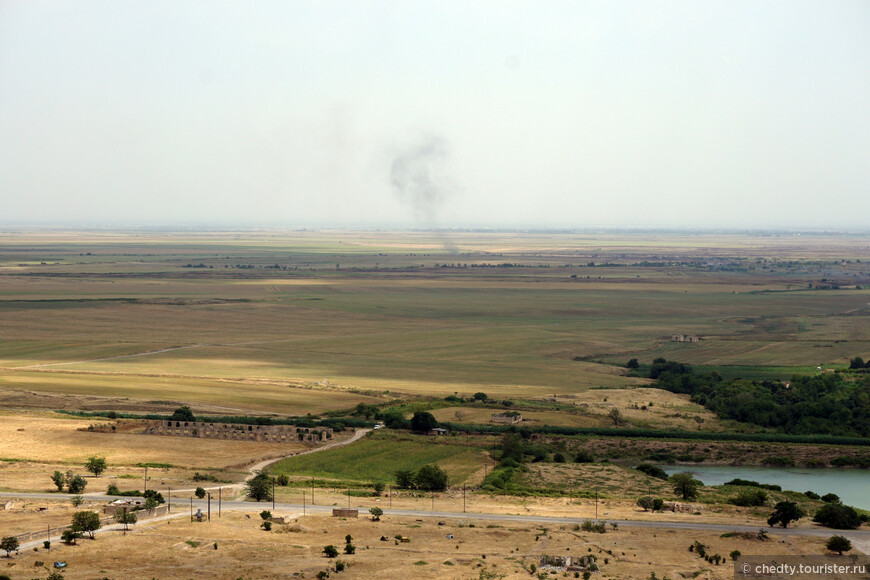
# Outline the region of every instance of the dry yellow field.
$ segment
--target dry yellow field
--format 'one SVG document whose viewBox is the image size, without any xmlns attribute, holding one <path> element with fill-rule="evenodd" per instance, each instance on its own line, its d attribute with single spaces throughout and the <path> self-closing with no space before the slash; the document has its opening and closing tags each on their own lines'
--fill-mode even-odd
<svg viewBox="0 0 870 580">
<path fill-rule="evenodd" d="M 160 436 L 146 436 L 136 432 L 145 425 L 141 422 L 131 425 L 125 420 L 117 421 L 120 426 L 116 433 L 79 431 L 93 423 L 105 422 L 99 419 L 68 418 L 48 413 L 33 413 L 19 414 L 3 413 L 0 425 L 0 458 L 52 463 L 82 464 L 91 456 L 105 457 L 109 465 L 134 465 L 138 463 L 164 463 L 196 469 L 220 468 L 288 454 L 307 448 L 299 443 L 273 443 L 242 441 L 230 441 Z M 129 426 L 133 428 L 123 433 Z"/>
<path fill-rule="evenodd" d="M 744 554 L 768 554 L 772 548 L 781 554 L 823 554 L 823 539 L 773 535 L 766 541 L 721 537 L 719 532 L 633 529 L 626 527 L 598 534 L 576 531 L 569 525 L 543 527 L 526 523 L 447 520 L 443 526 L 430 518 L 384 517 L 383 521 L 347 520 L 318 515 L 298 518 L 296 525 L 276 525 L 270 533 L 259 529 L 259 517 L 227 512 L 210 522 L 192 523 L 183 518 L 167 522 L 136 525 L 133 533 L 110 532 L 92 540 L 80 540 L 77 546 L 53 546 L 50 560 L 66 561 L 65 577 L 70 580 L 101 578 L 158 578 L 162 580 L 198 578 L 231 579 L 264 579 L 298 577 L 314 578 L 319 571 L 332 570 L 339 559 L 348 566 L 333 578 L 403 580 L 411 578 L 479 579 L 482 570 L 507 578 L 528 578 L 531 563 L 538 566 L 541 555 L 596 556 L 604 577 L 621 580 L 648 578 L 653 571 L 658 577 L 728 579 L 733 577 L 733 567 L 729 564 L 711 565 L 686 549 L 697 539 L 710 547 L 709 552 L 726 555 L 736 548 Z M 15 555 L 3 569 L 14 577 L 33 573 L 35 560 L 49 561 L 48 555 L 42 550 Z M 328 560 L 322 553 L 324 545 L 334 544 L 342 551 L 347 533 L 352 536 L 357 553 Z M 409 543 L 397 543 L 392 537 L 398 534 L 411 538 Z"/>
</svg>

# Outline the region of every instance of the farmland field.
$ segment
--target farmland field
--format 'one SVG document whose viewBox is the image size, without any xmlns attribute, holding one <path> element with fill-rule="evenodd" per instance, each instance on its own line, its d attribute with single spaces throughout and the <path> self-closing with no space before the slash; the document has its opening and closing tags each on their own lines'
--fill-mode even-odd
<svg viewBox="0 0 870 580">
<path fill-rule="evenodd" d="M 769 378 L 846 365 L 852 356 L 870 353 L 870 239 L 866 236 L 618 233 L 474 233 L 279 231 L 209 232 L 85 232 L 8 230 L 0 234 L 0 391 L 36 394 L 124 398 L 146 408 L 151 400 L 219 407 L 228 412 L 318 413 L 397 396 L 471 394 L 482 390 L 494 397 L 542 398 L 583 393 L 593 387 L 619 388 L 645 385 L 644 379 L 628 377 L 621 365 L 634 356 L 647 363 L 659 356 L 723 370 L 723 376 L 751 375 Z M 672 333 L 699 335 L 699 344 L 671 342 Z M 456 252 L 444 250 L 445 235 Z"/>
<path fill-rule="evenodd" d="M 465 440 L 457 441 L 452 437 L 447 440 L 434 440 L 425 436 L 411 436 L 397 437 L 389 435 L 375 435 L 351 446 L 334 448 L 321 452 L 284 459 L 272 465 L 269 471 L 275 474 L 353 480 L 391 482 L 397 470 L 416 470 L 426 464 L 436 464 L 447 472 L 450 485 L 458 485 L 466 481 L 470 476 L 489 464 L 487 455 L 480 447 L 464 445 Z"/>
</svg>

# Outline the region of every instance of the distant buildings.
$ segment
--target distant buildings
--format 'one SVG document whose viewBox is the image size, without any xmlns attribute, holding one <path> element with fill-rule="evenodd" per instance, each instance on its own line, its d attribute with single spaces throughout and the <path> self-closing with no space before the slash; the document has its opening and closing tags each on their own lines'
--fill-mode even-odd
<svg viewBox="0 0 870 580">
<path fill-rule="evenodd" d="M 689 334 L 685 335 L 681 334 L 672 334 L 671 337 L 672 342 L 683 342 L 697 343 L 701 340 L 697 335 Z"/>
</svg>

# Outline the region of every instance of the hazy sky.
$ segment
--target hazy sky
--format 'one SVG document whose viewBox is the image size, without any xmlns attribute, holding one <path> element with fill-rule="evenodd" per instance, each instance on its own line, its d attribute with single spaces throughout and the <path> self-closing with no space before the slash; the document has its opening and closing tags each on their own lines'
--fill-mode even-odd
<svg viewBox="0 0 870 580">
<path fill-rule="evenodd" d="M 252 225 L 557 226 L 870 227 L 870 1 L 527 1 L 248 1 L 0 0 L 0 223 L 104 223 Z"/>
</svg>

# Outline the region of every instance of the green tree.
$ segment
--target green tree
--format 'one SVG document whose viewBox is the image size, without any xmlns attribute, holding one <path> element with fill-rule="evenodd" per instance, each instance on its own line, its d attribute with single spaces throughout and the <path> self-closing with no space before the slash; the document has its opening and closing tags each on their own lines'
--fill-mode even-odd
<svg viewBox="0 0 870 580">
<path fill-rule="evenodd" d="M 414 483 L 414 472 L 410 470 L 397 470 L 395 474 L 396 487 L 402 489 L 409 489 L 413 487 Z"/>
<path fill-rule="evenodd" d="M 197 487 L 194 493 L 197 498 L 202 499 L 207 495 L 207 493 L 205 489 L 201 487 Z"/>
<path fill-rule="evenodd" d="M 414 432 L 421 433 L 425 433 L 437 427 L 438 423 L 434 416 L 430 413 L 425 411 L 416 411 L 411 420 L 411 428 Z"/>
<path fill-rule="evenodd" d="M 91 539 L 94 539 L 95 532 L 101 527 L 100 519 L 98 513 L 93 511 L 80 511 L 73 514 L 72 523 L 72 529 L 79 532 L 87 533 Z"/>
<path fill-rule="evenodd" d="M 82 495 L 78 494 L 77 495 L 73 495 L 70 499 L 71 504 L 75 507 L 79 507 L 84 501 L 84 499 Z"/>
<path fill-rule="evenodd" d="M 436 465 L 424 465 L 418 471 L 415 477 L 415 484 L 418 489 L 433 491 L 443 491 L 447 489 L 448 477 L 445 471 Z"/>
<path fill-rule="evenodd" d="M 838 503 L 827 503 L 819 509 L 813 517 L 813 521 L 827 527 L 835 529 L 857 529 L 862 523 L 859 515 L 852 507 Z"/>
<path fill-rule="evenodd" d="M 267 520 L 271 518 L 272 516 L 271 511 L 266 510 L 262 510 L 259 514 L 262 520 Z"/>
<path fill-rule="evenodd" d="M 129 525 L 137 523 L 137 515 L 133 512 L 128 512 L 121 510 L 115 512 L 114 517 L 115 521 L 120 524 L 124 524 L 124 529 L 125 531 L 129 529 Z"/>
<path fill-rule="evenodd" d="M 856 356 L 855 358 L 851 359 L 850 364 L 850 369 L 860 369 L 865 367 L 865 363 L 861 356 Z M 834 536 L 837 537 L 839 536 Z"/>
<path fill-rule="evenodd" d="M 383 493 L 385 486 L 386 485 L 382 482 L 378 481 L 373 484 L 373 491 L 375 496 L 379 496 Z"/>
<path fill-rule="evenodd" d="M 174 421 L 180 421 L 195 422 L 196 420 L 194 415 L 192 411 L 189 406 L 182 406 L 174 411 L 170 419 Z"/>
<path fill-rule="evenodd" d="M 328 558 L 333 558 L 337 557 L 339 553 L 337 548 L 333 545 L 326 545 L 323 550 L 324 555 Z"/>
<path fill-rule="evenodd" d="M 61 535 L 61 539 L 64 543 L 69 544 L 76 544 L 77 539 L 82 538 L 82 532 L 71 529 L 66 529 Z"/>
<path fill-rule="evenodd" d="M 699 488 L 703 486 L 702 482 L 694 478 L 691 473 L 685 472 L 671 475 L 668 479 L 671 484 L 675 494 L 685 500 L 693 499 L 697 497 Z"/>
<path fill-rule="evenodd" d="M 144 502 L 143 506 L 145 510 L 151 511 L 158 507 L 158 500 L 154 497 L 148 497 Z"/>
<path fill-rule="evenodd" d="M 840 555 L 852 549 L 852 545 L 849 539 L 839 535 L 835 535 L 827 540 L 826 547 L 829 551 L 836 552 Z"/>
<path fill-rule="evenodd" d="M 17 551 L 19 547 L 19 540 L 15 537 L 11 536 L 9 537 L 5 537 L 0 540 L 0 549 L 6 551 L 6 558 L 10 557 L 12 551 Z"/>
<path fill-rule="evenodd" d="M 245 483 L 245 493 L 248 498 L 257 501 L 272 501 L 272 492 L 273 480 L 266 472 L 256 471 L 254 477 Z"/>
<path fill-rule="evenodd" d="M 87 481 L 81 476 L 77 475 L 71 475 L 71 473 L 67 473 L 67 483 L 68 493 L 75 494 L 81 494 L 84 490 L 87 485 Z"/>
<path fill-rule="evenodd" d="M 626 368 L 632 369 L 636 369 L 640 367 L 639 362 L 637 358 L 631 358 L 626 364 Z"/>
<path fill-rule="evenodd" d="M 649 511 L 653 506 L 653 502 L 652 498 L 647 496 L 643 496 L 637 500 L 637 505 L 644 509 L 644 511 Z"/>
<path fill-rule="evenodd" d="M 372 521 L 380 521 L 380 518 L 383 514 L 383 510 L 378 507 L 374 507 L 369 509 L 369 511 L 372 516 Z"/>
<path fill-rule="evenodd" d="M 350 555 L 355 553 L 355 547 L 352 543 L 347 543 L 344 547 L 344 551 L 345 553 Z"/>
<path fill-rule="evenodd" d="M 768 519 L 768 525 L 772 527 L 777 524 L 780 524 L 782 528 L 787 528 L 788 524 L 792 522 L 800 519 L 806 515 L 805 511 L 794 502 L 782 501 L 776 504 L 773 512 Z"/>
<path fill-rule="evenodd" d="M 161 504 L 165 503 L 165 499 L 163 498 L 162 494 L 152 489 L 150 489 L 145 491 L 142 495 L 145 499 L 153 499 L 158 503 L 156 504 Z"/>
<path fill-rule="evenodd" d="M 482 392 L 478 392 L 473 395 L 473 400 L 477 401 L 484 402 L 488 400 L 488 395 Z"/>
<path fill-rule="evenodd" d="M 106 459 L 99 457 L 93 456 L 88 459 L 85 465 L 85 469 L 90 472 L 94 474 L 95 477 L 99 477 L 102 472 L 106 470 L 107 466 Z"/>
<path fill-rule="evenodd" d="M 115 496 L 119 496 L 121 492 L 115 483 L 110 483 L 107 487 L 106 495 Z"/>
<path fill-rule="evenodd" d="M 276 483 L 281 486 L 284 487 L 289 485 L 289 476 L 285 474 L 282 474 L 277 476 Z"/>
<path fill-rule="evenodd" d="M 66 479 L 64 474 L 60 471 L 55 470 L 51 476 L 52 482 L 56 485 L 59 492 L 63 492 L 63 488 L 66 483 Z"/>
</svg>

